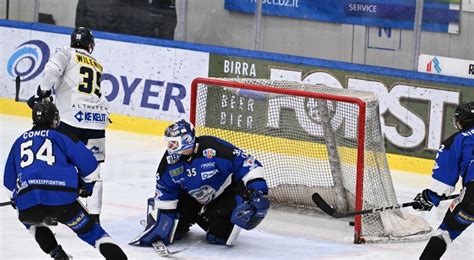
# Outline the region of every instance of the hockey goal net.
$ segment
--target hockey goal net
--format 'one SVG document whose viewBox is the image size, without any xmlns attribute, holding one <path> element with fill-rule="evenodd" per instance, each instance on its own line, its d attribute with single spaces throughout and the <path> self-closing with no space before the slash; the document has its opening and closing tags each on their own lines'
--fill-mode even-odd
<svg viewBox="0 0 474 260">
<path fill-rule="evenodd" d="M 270 188 L 269 197 L 273 202 L 296 206 L 317 208 L 311 200 L 311 195 L 316 191 L 338 211 L 343 212 L 388 206 L 398 204 L 387 162 L 380 122 L 378 99 L 373 93 L 295 82 L 258 79 L 228 79 L 196 78 L 192 84 L 190 116 L 198 135 L 213 135 L 228 141 L 243 149 L 264 164 L 266 179 Z M 429 224 L 421 218 L 404 213 L 400 209 L 363 215 L 354 217 L 355 243 L 397 240 L 413 240 L 426 239 L 431 230 Z"/>
</svg>

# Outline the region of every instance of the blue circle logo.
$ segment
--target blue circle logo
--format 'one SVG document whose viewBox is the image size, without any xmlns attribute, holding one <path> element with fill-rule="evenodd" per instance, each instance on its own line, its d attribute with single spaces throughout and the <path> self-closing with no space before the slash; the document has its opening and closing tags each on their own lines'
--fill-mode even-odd
<svg viewBox="0 0 474 260">
<path fill-rule="evenodd" d="M 50 51 L 48 46 L 45 42 L 38 40 L 32 40 L 24 43 L 18 46 L 13 54 L 8 61 L 7 66 L 7 70 L 9 75 L 13 77 L 19 76 L 23 82 L 30 80 L 34 78 L 40 74 L 43 70 L 48 60 L 50 55 Z"/>
</svg>

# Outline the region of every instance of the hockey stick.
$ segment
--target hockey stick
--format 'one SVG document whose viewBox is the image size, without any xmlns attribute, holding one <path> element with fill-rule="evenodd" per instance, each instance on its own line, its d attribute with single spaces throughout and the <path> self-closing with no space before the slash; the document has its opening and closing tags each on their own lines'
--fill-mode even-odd
<svg viewBox="0 0 474 260">
<path fill-rule="evenodd" d="M 19 97 L 21 85 L 21 80 L 19 76 L 18 75 L 15 79 L 15 102 L 27 102 L 27 100 L 25 99 L 20 99 Z"/>
<path fill-rule="evenodd" d="M 319 208 L 327 214 L 335 218 L 341 218 L 359 215 L 378 212 L 383 211 L 396 209 L 413 206 L 414 204 L 419 203 L 414 201 L 406 203 L 400 204 L 384 207 L 369 209 L 359 211 L 355 211 L 344 213 L 338 212 L 327 203 L 317 192 L 312 195 L 312 199 L 315 204 L 319 206 Z M 451 195 L 442 197 L 441 200 L 446 200 L 453 199 L 459 196 L 459 194 L 455 194 Z"/>
<path fill-rule="evenodd" d="M 0 202 L 0 207 L 7 206 L 7 205 L 11 205 L 11 202 L 9 201 L 5 202 Z"/>
<path fill-rule="evenodd" d="M 19 97 L 20 87 L 21 81 L 19 76 L 17 76 L 15 80 L 15 101 L 17 102 L 19 101 Z"/>
</svg>

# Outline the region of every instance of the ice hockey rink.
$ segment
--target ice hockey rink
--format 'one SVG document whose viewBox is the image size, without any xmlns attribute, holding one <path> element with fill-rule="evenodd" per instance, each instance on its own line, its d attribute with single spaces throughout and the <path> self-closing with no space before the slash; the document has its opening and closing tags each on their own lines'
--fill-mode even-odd
<svg viewBox="0 0 474 260">
<path fill-rule="evenodd" d="M 417 259 L 427 241 L 415 242 L 356 245 L 352 243 L 353 229 L 347 222 L 351 219 L 338 220 L 302 212 L 271 208 L 265 220 L 254 230 L 241 232 L 235 246 L 231 247 L 211 245 L 205 241 L 205 233 L 197 226 L 192 227 L 190 234 L 184 239 L 169 246 L 169 251 L 187 249 L 171 257 L 179 259 L 407 259 Z M 136 134 L 124 131 L 108 130 L 106 148 L 106 162 L 102 167 L 101 173 L 104 181 L 104 200 L 101 218 L 103 227 L 124 250 L 130 259 L 160 259 L 153 249 L 129 246 L 128 241 L 143 230 L 138 222 L 146 217 L 146 199 L 154 194 L 155 173 L 163 151 L 162 137 Z M 8 206 L 0 207 L 0 259 L 51 259 L 43 253 L 34 240 L 17 219 L 15 210 Z M 1 152 L 0 166 L 3 170 L 8 152 L 15 139 L 23 132 L 32 127 L 30 118 L 5 115 L 0 115 Z M 398 172 L 391 172 L 399 202 L 411 201 L 418 192 L 429 185 L 431 176 Z M 74 259 L 103 259 L 98 251 L 76 237 L 74 233 L 64 226 L 55 227 L 57 240 Z M 442 259 L 474 259 L 474 230 L 471 226 L 460 238 L 451 244 Z M 411 209 L 403 209 L 411 213 L 420 215 L 427 219 L 433 227 L 437 227 L 441 221 L 449 202 L 443 202 L 440 207 L 429 212 L 416 212 Z M 7 194 L 1 194 L 0 202 L 7 201 Z"/>
</svg>

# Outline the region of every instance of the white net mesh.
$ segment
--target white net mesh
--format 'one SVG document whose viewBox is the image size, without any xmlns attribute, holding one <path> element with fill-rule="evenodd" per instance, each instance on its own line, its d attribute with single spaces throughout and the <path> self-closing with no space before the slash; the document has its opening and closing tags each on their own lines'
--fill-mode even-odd
<svg viewBox="0 0 474 260">
<path fill-rule="evenodd" d="M 373 93 L 360 91 L 333 88 L 321 85 L 259 79 L 231 79 L 219 80 L 207 79 L 205 83 L 197 83 L 195 106 L 190 108 L 195 112 L 195 124 L 198 135 L 213 135 L 233 143 L 256 157 L 264 166 L 266 179 L 270 188 L 269 197 L 275 202 L 290 205 L 317 208 L 311 200 L 311 195 L 316 191 L 339 212 L 354 210 L 356 203 L 357 186 L 360 190 L 359 200 L 363 209 L 393 205 L 397 202 L 387 162 L 381 130 L 377 98 Z M 418 238 L 431 231 L 431 227 L 423 220 L 413 216 L 407 217 L 398 209 L 384 214 L 377 213 L 364 215 L 361 219 L 356 218 L 356 233 L 358 223 L 361 228 L 360 236 L 367 241 L 406 240 L 408 235 Z M 362 135 L 365 139 L 363 147 L 363 162 L 360 157 L 358 140 Z M 366 108 L 365 118 L 359 122 L 362 102 Z M 361 181 L 357 181 L 358 168 L 360 173 Z M 365 128 L 359 127 L 360 122 L 365 123 Z M 417 219 L 411 222 L 412 217 Z"/>
</svg>

